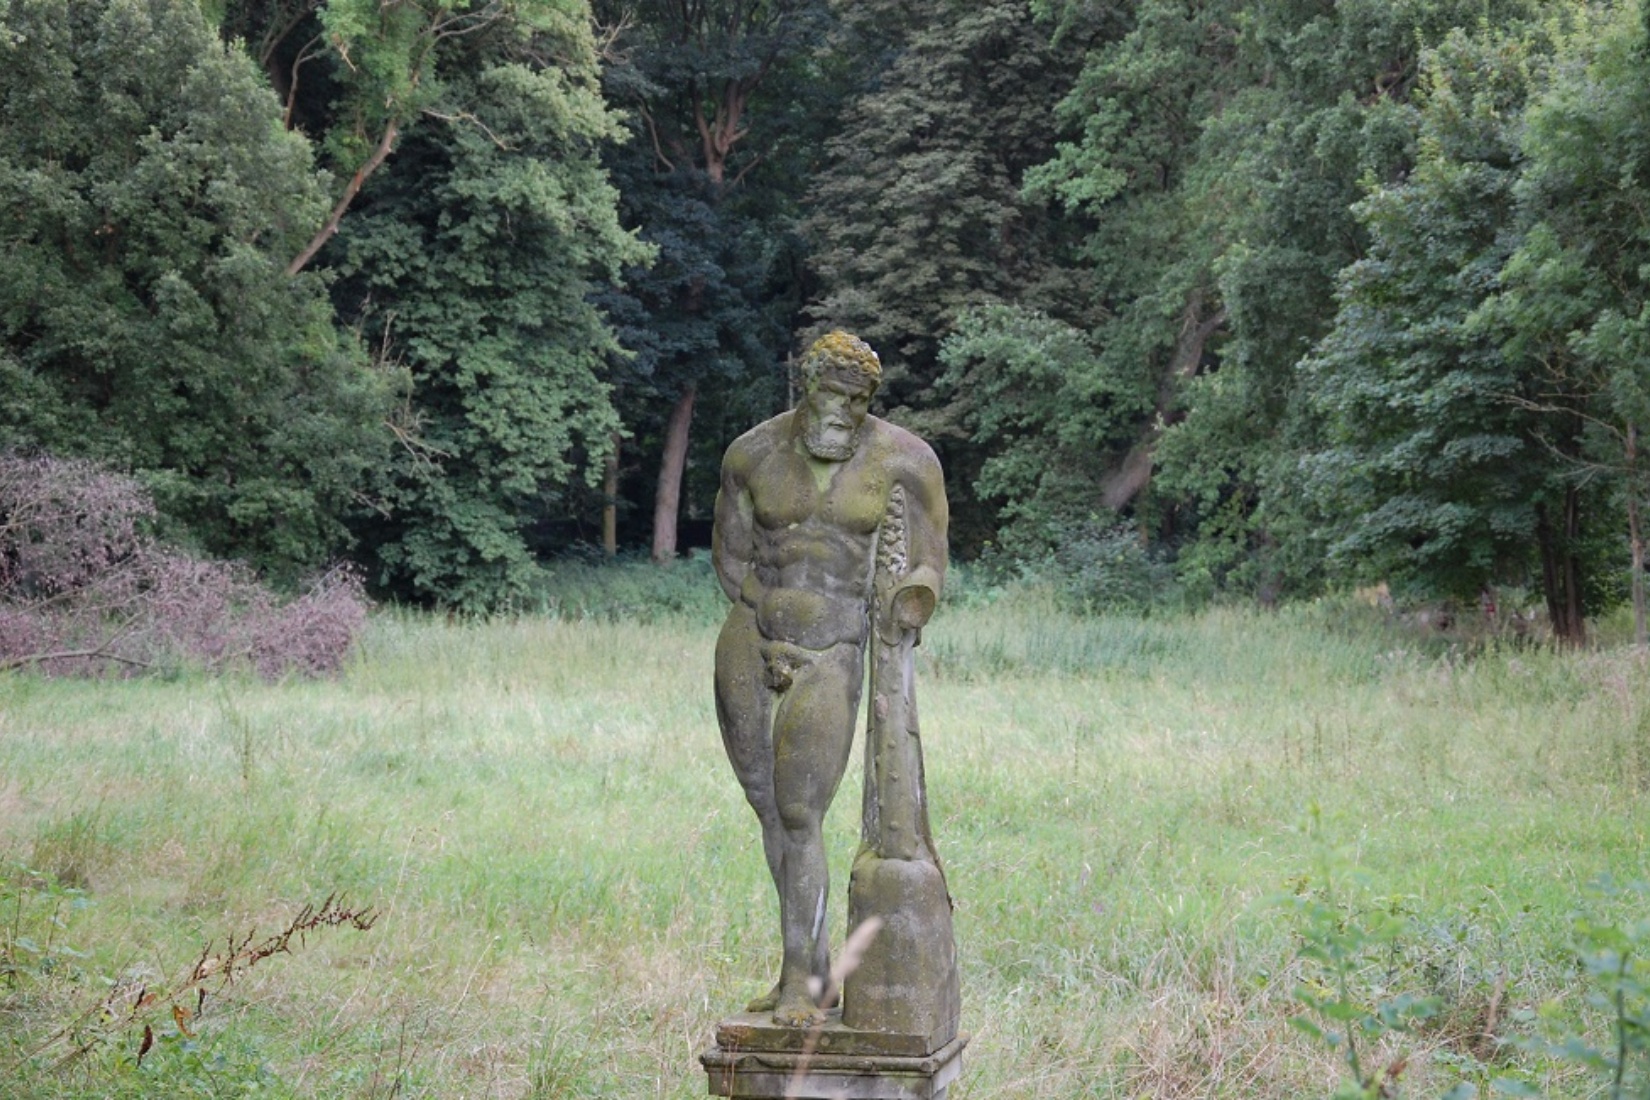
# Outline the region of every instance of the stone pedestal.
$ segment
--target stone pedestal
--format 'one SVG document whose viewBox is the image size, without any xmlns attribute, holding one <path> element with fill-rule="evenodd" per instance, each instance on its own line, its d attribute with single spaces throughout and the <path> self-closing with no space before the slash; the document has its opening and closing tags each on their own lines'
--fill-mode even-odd
<svg viewBox="0 0 1650 1100">
<path fill-rule="evenodd" d="M 831 1012 L 824 1026 L 806 1031 L 774 1025 L 770 1013 L 747 1013 L 731 1017 L 718 1024 L 715 1044 L 700 1057 L 709 1078 L 709 1095 L 747 1100 L 944 1100 L 948 1087 L 961 1073 L 961 1055 L 969 1037 L 959 1035 L 937 1050 L 928 1051 L 926 1036 L 860 1031 L 843 1026 L 838 1013 Z"/>
</svg>

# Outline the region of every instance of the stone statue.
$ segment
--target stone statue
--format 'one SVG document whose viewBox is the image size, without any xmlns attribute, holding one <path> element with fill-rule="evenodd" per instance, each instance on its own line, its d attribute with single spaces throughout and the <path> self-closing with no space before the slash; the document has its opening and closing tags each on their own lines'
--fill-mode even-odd
<svg viewBox="0 0 1650 1100">
<path fill-rule="evenodd" d="M 778 893 L 783 947 L 778 982 L 747 1008 L 786 1028 L 820 1027 L 825 1021 L 830 956 L 825 921 L 828 880 L 821 824 L 846 767 L 870 655 L 872 692 L 862 845 L 850 887 L 850 924 L 875 916 L 883 927 L 844 994 L 843 1025 L 915 1036 L 919 1054 L 952 1041 L 956 1034 L 957 986 L 949 900 L 928 828 L 911 672 L 911 649 L 936 607 L 946 566 L 947 506 L 940 467 L 931 447 L 910 432 L 867 413 L 881 376 L 877 355 L 858 338 L 836 331 L 815 342 L 800 363 L 805 392 L 799 405 L 737 438 L 725 454 L 716 508 L 713 559 L 723 589 L 733 603 L 715 648 L 715 700 L 725 749 L 761 826 L 764 854 Z"/>
</svg>

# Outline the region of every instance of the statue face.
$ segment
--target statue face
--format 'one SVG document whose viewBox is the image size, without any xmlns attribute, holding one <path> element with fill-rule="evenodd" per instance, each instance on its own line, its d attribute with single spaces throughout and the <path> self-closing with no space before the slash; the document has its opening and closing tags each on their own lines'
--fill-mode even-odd
<svg viewBox="0 0 1650 1100">
<path fill-rule="evenodd" d="M 875 383 L 860 375 L 827 370 L 808 389 L 799 410 L 803 418 L 803 443 L 811 456 L 827 461 L 845 461 L 853 454 L 876 387 Z"/>
</svg>

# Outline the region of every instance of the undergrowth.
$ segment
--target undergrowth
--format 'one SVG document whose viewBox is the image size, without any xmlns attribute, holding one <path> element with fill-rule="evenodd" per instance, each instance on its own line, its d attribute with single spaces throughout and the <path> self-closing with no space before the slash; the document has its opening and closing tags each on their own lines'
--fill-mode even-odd
<svg viewBox="0 0 1650 1100">
<path fill-rule="evenodd" d="M 635 566 L 568 584 L 560 614 L 475 619 L 380 611 L 340 680 L 169 679 L 62 681 L 25 673 L 0 674 L 0 855 L 14 854 L 0 899 L 0 1073 L 95 1005 L 121 1026 L 60 1070 L 42 1053 L 0 1090 L 30 1100 L 136 1095 L 687 1097 L 704 1094 L 697 1058 L 717 1020 L 772 983 L 776 913 L 755 823 L 724 758 L 709 688 L 712 650 L 725 603 L 703 560 L 687 559 L 661 585 L 704 586 L 690 600 L 603 587 Z M 976 588 L 965 571 L 923 637 L 917 674 L 930 810 L 953 896 L 970 1052 L 950 1100 L 1108 1096 L 1195 1100 L 1330 1096 L 1338 1088 L 1415 1098 L 1534 1089 L 1554 1099 L 1606 1096 L 1618 1064 L 1624 1097 L 1641 1095 L 1643 895 L 1584 891 L 1603 872 L 1624 884 L 1650 877 L 1650 699 L 1641 658 L 1626 649 L 1567 654 L 1539 647 L 1432 648 L 1380 619 L 1330 607 L 1214 608 L 1184 618 L 1075 616 L 1045 590 Z M 234 928 L 277 928 L 334 888 L 382 913 L 371 935 L 327 935 L 197 995 L 188 981 Z M 842 889 L 858 835 L 860 768 L 851 763 L 825 826 L 836 890 L 826 918 L 841 940 Z M 134 1001 L 107 998 L 165 990 L 128 1025 Z M 639 599 L 652 607 L 644 624 L 620 612 Z"/>
</svg>

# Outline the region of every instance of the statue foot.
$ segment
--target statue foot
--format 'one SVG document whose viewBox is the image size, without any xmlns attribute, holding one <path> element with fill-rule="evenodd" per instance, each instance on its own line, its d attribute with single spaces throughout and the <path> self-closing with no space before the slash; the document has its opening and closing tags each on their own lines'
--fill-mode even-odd
<svg viewBox="0 0 1650 1100">
<path fill-rule="evenodd" d="M 776 1007 L 773 1018 L 775 1023 L 783 1027 L 805 1029 L 816 1027 L 825 1024 L 827 1014 L 808 998 L 803 996 L 794 998 L 784 998 Z"/>
<path fill-rule="evenodd" d="M 775 1010 L 779 1003 L 780 988 L 777 982 L 770 991 L 753 999 L 746 1004 L 746 1012 L 770 1012 Z"/>
</svg>

